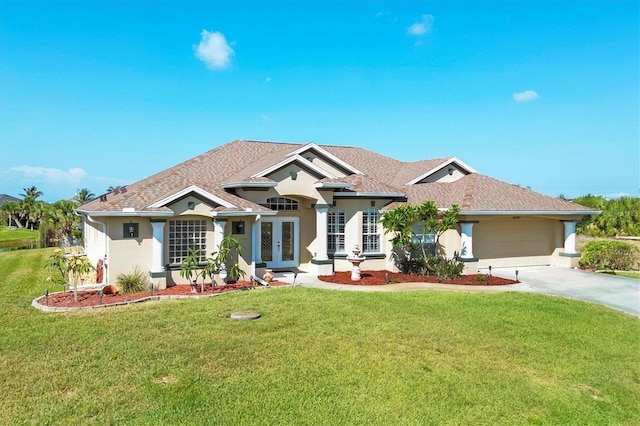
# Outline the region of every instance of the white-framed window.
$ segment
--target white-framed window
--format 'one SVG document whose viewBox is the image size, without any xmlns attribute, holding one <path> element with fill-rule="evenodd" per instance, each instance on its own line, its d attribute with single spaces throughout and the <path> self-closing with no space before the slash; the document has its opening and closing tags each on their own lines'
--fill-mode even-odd
<svg viewBox="0 0 640 426">
<path fill-rule="evenodd" d="M 412 226 L 412 243 L 416 244 L 419 250 L 422 251 L 418 246 L 422 245 L 426 254 L 436 256 L 435 232 L 428 233 L 424 233 L 424 226 L 422 222 L 418 222 Z"/>
<path fill-rule="evenodd" d="M 169 263 L 182 263 L 185 258 L 189 255 L 190 249 L 199 249 L 199 261 L 203 263 L 206 259 L 206 232 L 207 228 L 205 220 L 171 220 L 169 223 Z"/>
<path fill-rule="evenodd" d="M 338 253 L 345 253 L 345 229 L 346 219 L 345 212 L 337 209 L 331 208 L 327 214 L 327 250 L 329 254 Z"/>
<path fill-rule="evenodd" d="M 267 199 L 267 200 L 264 206 L 270 209 L 280 211 L 295 211 L 299 210 L 299 205 L 298 201 L 293 199 L 280 197 L 274 197 Z"/>
<path fill-rule="evenodd" d="M 363 253 L 380 253 L 380 239 L 379 228 L 380 214 L 378 210 L 373 208 L 363 211 L 363 225 L 362 229 L 363 245 L 362 249 Z"/>
</svg>

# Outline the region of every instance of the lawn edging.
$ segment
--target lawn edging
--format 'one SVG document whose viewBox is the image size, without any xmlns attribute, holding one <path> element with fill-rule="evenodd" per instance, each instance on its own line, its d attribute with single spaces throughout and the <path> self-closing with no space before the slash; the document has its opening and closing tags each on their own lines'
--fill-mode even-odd
<svg viewBox="0 0 640 426">
<path fill-rule="evenodd" d="M 217 293 L 202 295 L 154 295 L 142 297 L 138 299 L 98 305 L 71 307 L 58 307 L 50 306 L 41 303 L 42 300 L 47 298 L 47 296 L 40 296 L 32 301 L 31 305 L 35 308 L 44 312 L 68 312 L 84 310 L 93 310 L 119 306 L 123 306 L 150 301 L 156 301 L 176 299 L 201 299 L 228 294 L 232 294 L 241 291 L 248 291 L 245 289 L 238 289 L 221 293 Z M 277 288 L 279 287 L 256 287 L 252 289 L 256 289 Z M 62 293 L 61 291 L 57 293 L 52 293 L 51 295 Z M 281 287 L 288 287 L 286 286 L 278 286 Z"/>
</svg>

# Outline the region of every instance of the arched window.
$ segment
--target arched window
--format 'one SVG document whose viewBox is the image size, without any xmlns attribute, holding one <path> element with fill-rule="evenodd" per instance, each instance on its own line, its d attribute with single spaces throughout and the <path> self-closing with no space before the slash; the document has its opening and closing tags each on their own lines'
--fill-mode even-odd
<svg viewBox="0 0 640 426">
<path fill-rule="evenodd" d="M 264 206 L 270 209 L 280 211 L 295 211 L 299 210 L 299 204 L 297 200 L 287 198 L 279 197 L 274 197 L 267 199 L 267 200 Z"/>
</svg>

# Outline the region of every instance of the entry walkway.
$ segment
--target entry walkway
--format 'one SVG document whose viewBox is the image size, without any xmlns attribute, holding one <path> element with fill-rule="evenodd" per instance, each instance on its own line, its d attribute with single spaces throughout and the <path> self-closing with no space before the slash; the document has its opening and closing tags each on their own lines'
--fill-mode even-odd
<svg viewBox="0 0 640 426">
<path fill-rule="evenodd" d="M 334 284 L 318 280 L 315 276 L 305 273 L 298 273 L 294 284 L 305 287 L 349 291 L 387 292 L 429 290 L 441 290 L 475 292 L 493 292 L 516 291 L 537 293 L 567 297 L 597 303 L 640 317 L 640 280 L 617 276 L 590 272 L 574 269 L 541 266 L 539 267 L 505 268 L 494 268 L 492 273 L 497 276 L 514 279 L 516 268 L 518 272 L 518 278 L 521 282 L 517 284 L 502 286 L 468 286 L 432 283 L 402 283 L 377 286 L 369 286 Z M 277 279 L 293 284 L 293 274 L 275 274 Z"/>
</svg>

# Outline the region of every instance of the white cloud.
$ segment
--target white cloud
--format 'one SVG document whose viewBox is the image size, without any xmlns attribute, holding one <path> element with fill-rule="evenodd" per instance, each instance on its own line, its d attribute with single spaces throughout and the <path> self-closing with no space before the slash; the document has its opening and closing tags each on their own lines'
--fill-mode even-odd
<svg viewBox="0 0 640 426">
<path fill-rule="evenodd" d="M 517 102 L 527 102 L 538 99 L 540 95 L 536 92 L 532 90 L 526 90 L 526 91 L 518 93 L 514 93 L 513 95 L 513 99 Z"/>
<path fill-rule="evenodd" d="M 433 16 L 429 14 L 424 14 L 420 21 L 413 24 L 409 26 L 407 30 L 409 34 L 416 36 L 422 36 L 430 32 L 431 32 L 434 20 Z"/>
<path fill-rule="evenodd" d="M 266 77 L 265 79 L 265 83 L 266 81 L 267 83 L 272 81 L 272 78 L 270 77 Z"/>
<path fill-rule="evenodd" d="M 20 175 L 25 180 L 37 182 L 48 182 L 52 183 L 63 182 L 69 182 L 76 183 L 81 181 L 87 177 L 87 172 L 81 168 L 71 168 L 67 171 L 55 168 L 51 168 L 28 166 L 11 167 L 10 171 Z"/>
<path fill-rule="evenodd" d="M 231 62 L 231 58 L 234 54 L 234 51 L 227 42 L 223 34 L 219 32 L 210 32 L 204 29 L 201 33 L 201 38 L 200 43 L 196 46 L 194 46 L 195 56 L 206 64 L 208 68 L 215 70 L 220 69 L 224 69 L 230 66 Z"/>
</svg>

